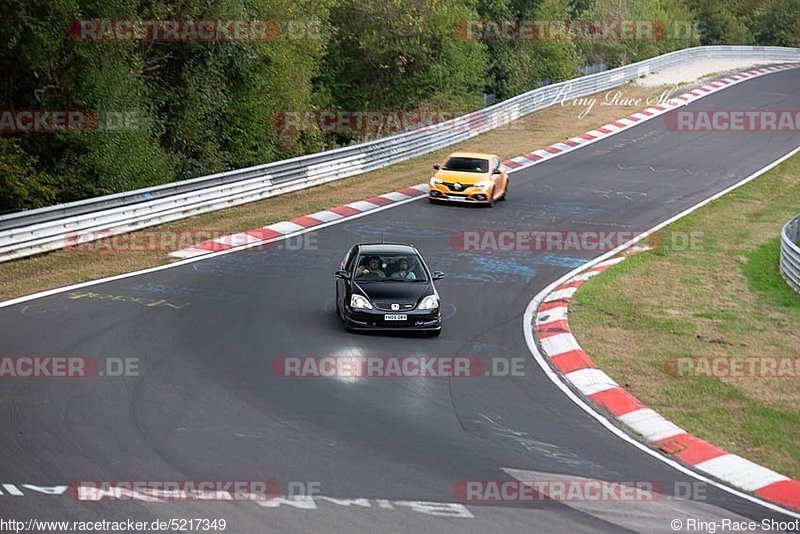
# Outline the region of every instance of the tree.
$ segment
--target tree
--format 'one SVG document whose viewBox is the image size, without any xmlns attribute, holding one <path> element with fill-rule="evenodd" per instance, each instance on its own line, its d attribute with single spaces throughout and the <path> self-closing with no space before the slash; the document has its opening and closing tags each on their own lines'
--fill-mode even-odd
<svg viewBox="0 0 800 534">
<path fill-rule="evenodd" d="M 758 44 L 793 47 L 800 47 L 800 3 L 794 0 L 768 0 L 757 13 L 753 22 L 752 32 Z"/>
<path fill-rule="evenodd" d="M 490 67 L 492 82 L 488 89 L 500 99 L 505 99 L 548 83 L 552 83 L 573 77 L 577 74 L 578 58 L 575 42 L 570 38 L 546 31 L 542 34 L 521 29 L 526 26 L 535 29 L 534 22 L 555 23 L 569 19 L 571 11 L 569 3 L 564 0 L 544 0 L 536 3 L 507 0 L 480 0 L 478 8 L 479 14 L 487 25 L 506 22 L 516 23 L 521 30 L 507 38 L 497 38 L 498 32 L 485 31 L 485 41 L 491 60 Z"/>
<path fill-rule="evenodd" d="M 36 170 L 36 160 L 24 152 L 14 140 L 0 137 L 0 213 L 45 206 L 53 202 L 56 197 L 56 190 L 52 185 L 50 177 Z"/>
<path fill-rule="evenodd" d="M 736 2 L 722 3 L 717 0 L 689 0 L 689 4 L 697 16 L 697 25 L 700 32 L 701 45 L 727 44 L 751 44 L 754 40 L 749 28 L 749 22 L 742 9 Z"/>
<path fill-rule="evenodd" d="M 671 51 L 698 45 L 699 37 L 693 30 L 695 19 L 685 0 L 593 0 L 584 15 L 587 19 L 595 21 L 625 21 L 643 27 L 627 35 L 621 32 L 612 39 L 588 39 L 579 43 L 582 55 L 595 61 L 603 61 L 614 67 L 638 61 Z"/>
<path fill-rule="evenodd" d="M 454 30 L 460 22 L 475 17 L 475 13 L 458 0 L 388 0 L 380 3 L 370 0 L 341 0 L 331 9 L 330 18 L 332 37 L 324 62 L 324 67 L 317 83 L 329 93 L 332 105 L 342 110 L 405 110 L 426 107 L 454 109 L 472 109 L 479 105 L 487 74 L 485 52 L 479 42 L 458 38 Z"/>
</svg>

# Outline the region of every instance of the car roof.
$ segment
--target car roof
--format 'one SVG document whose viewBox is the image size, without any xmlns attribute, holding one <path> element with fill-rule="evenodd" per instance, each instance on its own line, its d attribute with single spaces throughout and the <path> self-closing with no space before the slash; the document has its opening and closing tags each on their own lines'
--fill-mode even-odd
<svg viewBox="0 0 800 534">
<path fill-rule="evenodd" d="M 369 255 L 370 254 L 378 254 L 397 253 L 412 254 L 417 255 L 418 253 L 417 249 L 412 245 L 388 243 L 361 243 L 363 244 L 358 244 L 361 254 Z"/>
<path fill-rule="evenodd" d="M 463 157 L 467 158 L 488 159 L 496 156 L 494 154 L 475 152 L 454 152 L 447 157 Z"/>
</svg>

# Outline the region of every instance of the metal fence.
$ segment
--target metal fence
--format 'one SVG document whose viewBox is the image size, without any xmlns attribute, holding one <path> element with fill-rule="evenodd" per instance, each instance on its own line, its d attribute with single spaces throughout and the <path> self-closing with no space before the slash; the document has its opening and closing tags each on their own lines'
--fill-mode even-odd
<svg viewBox="0 0 800 534">
<path fill-rule="evenodd" d="M 130 231 L 257 200 L 375 170 L 464 141 L 556 103 L 565 96 L 571 99 L 614 88 L 652 72 L 693 61 L 712 59 L 741 59 L 787 61 L 800 61 L 800 49 L 780 47 L 729 46 L 711 46 L 685 49 L 614 69 L 542 87 L 446 122 L 360 144 L 244 169 L 211 175 L 169 184 L 0 216 L 0 262 L 64 247 L 75 234 Z"/>
<path fill-rule="evenodd" d="M 787 282 L 791 286 L 800 294 L 800 214 L 793 219 L 786 223 L 781 232 L 780 270 L 782 276 Z"/>
</svg>

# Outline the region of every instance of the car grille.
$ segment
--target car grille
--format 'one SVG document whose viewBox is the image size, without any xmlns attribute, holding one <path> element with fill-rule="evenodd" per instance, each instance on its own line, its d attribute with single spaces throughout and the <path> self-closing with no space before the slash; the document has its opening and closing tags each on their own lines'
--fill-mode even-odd
<svg viewBox="0 0 800 534">
<path fill-rule="evenodd" d="M 463 191 L 472 186 L 471 184 L 461 184 L 461 188 L 457 189 L 455 186 L 455 182 L 442 182 L 449 190 L 457 192 Z"/>
<path fill-rule="evenodd" d="M 415 303 L 391 301 L 374 301 L 375 308 L 382 311 L 388 311 L 390 312 L 395 311 L 399 312 L 411 310 L 415 308 Z M 395 310 L 392 309 L 392 304 L 399 304 L 399 309 Z"/>
</svg>

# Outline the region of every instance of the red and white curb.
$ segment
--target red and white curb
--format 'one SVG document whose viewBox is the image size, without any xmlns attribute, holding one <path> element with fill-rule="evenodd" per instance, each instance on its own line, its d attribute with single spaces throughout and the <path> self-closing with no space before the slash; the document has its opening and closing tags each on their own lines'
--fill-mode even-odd
<svg viewBox="0 0 800 534">
<path fill-rule="evenodd" d="M 201 242 L 192 247 L 171 252 L 169 256 L 185 259 L 260 243 L 267 243 L 324 223 L 355 216 L 390 205 L 398 205 L 426 195 L 429 186 L 425 183 L 381 195 L 362 201 L 352 203 L 263 227 Z M 690 103 L 698 99 L 744 81 L 775 72 L 800 67 L 800 65 L 791 63 L 769 66 L 741 72 L 714 81 L 671 99 L 585 133 L 503 162 L 503 166 L 512 173 L 572 151 L 625 130 Z"/>
<path fill-rule="evenodd" d="M 193 247 L 171 252 L 170 256 L 182 258 L 189 258 L 230 249 L 255 243 L 266 243 L 326 223 L 356 216 L 385 206 L 407 202 L 419 197 L 427 195 L 429 189 L 427 184 L 420 184 L 414 186 L 374 197 L 321 211 L 289 220 L 276 223 L 267 226 L 201 242 Z"/>
<path fill-rule="evenodd" d="M 556 286 L 542 301 L 536 311 L 531 327 L 549 364 L 568 383 L 593 405 L 602 409 L 612 418 L 637 434 L 649 445 L 704 473 L 763 499 L 794 510 L 800 510 L 800 482 L 766 468 L 695 437 L 646 406 L 619 385 L 595 365 L 571 334 L 567 319 L 569 302 L 579 286 L 591 277 L 624 260 L 629 255 L 646 249 L 636 248 L 623 255 L 604 261 Z"/>
</svg>

